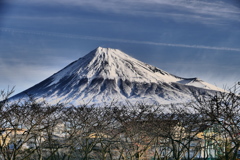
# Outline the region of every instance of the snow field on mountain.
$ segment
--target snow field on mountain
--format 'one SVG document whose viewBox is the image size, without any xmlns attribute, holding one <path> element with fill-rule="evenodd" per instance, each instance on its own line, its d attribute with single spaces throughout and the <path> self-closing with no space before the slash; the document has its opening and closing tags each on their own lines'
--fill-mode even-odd
<svg viewBox="0 0 240 160">
<path fill-rule="evenodd" d="M 85 103 L 94 104 L 109 103 L 113 101 L 119 102 L 130 101 L 134 103 L 138 101 L 143 101 L 147 103 L 158 103 L 162 104 L 190 102 L 194 98 L 195 94 L 207 94 L 208 92 L 219 91 L 225 91 L 215 86 L 196 78 L 183 78 L 171 74 L 158 68 L 140 61 L 128 55 L 117 49 L 105 48 L 99 47 L 83 57 L 73 62 L 58 72 L 38 84 L 15 96 L 14 98 L 18 98 L 26 96 L 26 93 L 35 97 L 38 99 L 43 99 L 52 104 L 59 102 L 67 102 L 76 105 Z"/>
</svg>

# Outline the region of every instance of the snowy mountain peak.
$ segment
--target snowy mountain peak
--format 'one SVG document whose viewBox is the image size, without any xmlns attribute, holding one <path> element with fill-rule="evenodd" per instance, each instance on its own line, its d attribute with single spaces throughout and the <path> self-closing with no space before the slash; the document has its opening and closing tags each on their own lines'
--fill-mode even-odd
<svg viewBox="0 0 240 160">
<path fill-rule="evenodd" d="M 104 48 L 99 46 L 100 47 L 98 47 L 94 50 L 90 52 L 90 53 L 83 57 L 83 58 L 86 57 L 94 57 L 99 58 L 103 60 L 105 58 L 107 58 L 113 56 L 117 56 L 119 54 L 121 54 L 127 56 L 126 54 L 117 49 L 108 48 Z M 115 53 L 116 55 L 114 55 Z"/>
<path fill-rule="evenodd" d="M 31 95 L 37 98 L 43 98 L 52 103 L 67 101 L 76 104 L 80 104 L 88 102 L 93 103 L 109 102 L 113 100 L 122 101 L 126 101 L 126 100 L 134 102 L 141 100 L 161 103 L 171 103 L 189 100 L 194 97 L 193 94 L 200 94 L 201 91 L 205 93 L 211 90 L 215 90 L 219 91 L 222 90 L 197 78 L 182 78 L 168 73 L 158 68 L 140 61 L 132 57 L 117 49 L 106 48 L 98 47 L 83 57 L 73 62 L 66 67 L 40 83 L 15 96 L 14 98 L 18 98 L 26 95 Z"/>
<path fill-rule="evenodd" d="M 166 80 L 167 81 L 175 79 L 176 81 L 176 77 L 173 76 L 168 73 L 153 66 L 144 63 L 132 57 L 117 49 L 106 48 L 98 47 L 98 48 L 90 53 L 90 55 L 94 55 L 91 59 L 87 66 L 89 72 L 91 73 L 87 75 L 88 78 L 92 76 L 91 72 L 93 71 L 95 74 L 95 76 L 102 76 L 105 78 L 113 79 L 117 78 L 128 79 L 131 81 L 135 81 L 148 82 L 152 81 L 157 82 L 160 77 L 162 81 Z M 89 57 L 89 54 L 83 58 L 86 59 L 85 57 Z"/>
<path fill-rule="evenodd" d="M 110 54 L 117 50 L 117 49 L 108 48 L 104 48 L 99 46 L 100 47 L 96 48 L 96 54 Z"/>
</svg>

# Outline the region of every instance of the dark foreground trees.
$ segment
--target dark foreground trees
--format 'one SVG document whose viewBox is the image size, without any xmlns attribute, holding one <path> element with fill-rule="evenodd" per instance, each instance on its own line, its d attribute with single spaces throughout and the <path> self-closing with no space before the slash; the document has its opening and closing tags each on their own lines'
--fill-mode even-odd
<svg viewBox="0 0 240 160">
<path fill-rule="evenodd" d="M 198 100 L 198 105 L 194 107 L 204 118 L 212 128 L 211 129 L 212 134 L 208 134 L 207 138 L 209 139 L 217 152 L 216 155 L 222 159 L 229 160 L 234 160 L 238 157 L 239 159 L 240 139 L 240 96 L 231 91 L 229 92 L 221 92 L 217 93 L 213 96 L 204 98 Z"/>
<path fill-rule="evenodd" d="M 96 159 L 107 160 L 137 160 L 144 159 L 167 160 L 172 159 L 177 160 L 186 159 L 190 160 L 197 159 L 208 159 L 212 158 L 224 160 L 237 159 L 240 143 L 240 139 L 239 97 L 233 93 L 217 93 L 213 96 L 209 96 L 192 103 L 173 105 L 147 105 L 143 103 L 133 104 L 127 103 L 123 105 L 113 104 L 99 107 L 86 105 L 78 106 L 72 106 L 60 104 L 54 105 L 50 105 L 43 102 L 39 103 L 31 99 L 25 102 L 7 103 L 7 95 L 2 92 L 3 100 L 1 103 L 0 122 L 0 159 L 6 160 L 27 159 L 75 160 L 81 159 L 84 160 Z"/>
</svg>

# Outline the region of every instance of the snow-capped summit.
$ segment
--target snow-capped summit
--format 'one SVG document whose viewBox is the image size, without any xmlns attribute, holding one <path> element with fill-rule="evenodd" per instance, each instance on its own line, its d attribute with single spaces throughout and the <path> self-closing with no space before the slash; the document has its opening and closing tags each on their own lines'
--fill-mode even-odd
<svg viewBox="0 0 240 160">
<path fill-rule="evenodd" d="M 117 101 L 118 102 L 131 101 L 129 102 L 143 101 L 147 103 L 149 102 L 168 103 L 185 102 L 191 100 L 195 95 L 193 94 L 205 94 L 211 90 L 220 91 L 224 91 L 197 78 L 183 78 L 173 75 L 153 66 L 140 61 L 128 55 L 117 49 L 106 48 L 98 47 L 83 57 L 73 62 L 61 70 L 45 80 L 21 93 L 13 97 L 13 99 L 25 97 L 26 95 L 30 95 L 38 99 L 44 98 L 48 103 L 67 102 L 74 104 L 95 103 L 99 104 L 105 102 Z"/>
<path fill-rule="evenodd" d="M 117 79 L 128 80 L 136 82 L 160 82 L 158 81 L 167 82 L 171 82 L 180 80 L 174 76 L 173 76 L 168 73 L 150 65 L 144 63 L 133 58 L 119 50 L 115 49 L 98 47 L 98 48 L 94 50 L 82 58 L 76 61 L 75 63 L 64 69 L 64 72 L 61 71 L 61 74 L 58 73 L 54 75 L 54 83 L 58 82 L 61 78 L 67 74 L 73 74 L 73 73 L 77 76 L 81 78 L 87 78 L 90 80 L 99 77 L 106 79 Z"/>
</svg>

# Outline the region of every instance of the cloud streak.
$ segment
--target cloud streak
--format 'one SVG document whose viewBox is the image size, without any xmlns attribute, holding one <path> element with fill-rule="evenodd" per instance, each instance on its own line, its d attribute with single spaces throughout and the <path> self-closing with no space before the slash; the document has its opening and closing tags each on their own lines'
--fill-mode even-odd
<svg viewBox="0 0 240 160">
<path fill-rule="evenodd" d="M 162 46 L 171 47 L 190 48 L 199 49 L 216 50 L 223 51 L 227 51 L 240 52 L 240 48 L 219 47 L 214 46 L 198 45 L 181 44 L 171 43 L 163 43 L 157 42 L 145 41 L 129 40 L 112 38 L 100 37 L 91 36 L 79 35 L 68 34 L 58 33 L 49 32 L 33 31 L 29 31 L 16 29 L 6 28 L 0 28 L 0 32 L 16 33 L 34 35 L 44 36 L 59 37 L 65 38 L 80 39 L 90 40 L 99 41 L 107 41 L 112 42 L 129 43 L 138 44 L 151 45 Z"/>
<path fill-rule="evenodd" d="M 89 8 L 100 11 L 105 12 L 112 12 L 120 14 L 125 14 L 139 16 L 158 17 L 162 17 L 163 15 L 173 11 L 178 13 L 184 15 L 184 18 L 180 17 L 176 17 L 173 15 L 169 15 L 168 19 L 169 18 L 177 19 L 181 21 L 185 19 L 191 22 L 194 18 L 196 21 L 206 23 L 206 21 L 210 22 L 214 19 L 216 21 L 220 22 L 223 20 L 233 20 L 239 22 L 240 20 L 240 11 L 238 7 L 234 3 L 232 0 L 225 0 L 227 1 L 219 0 L 206 1 L 202 0 L 168 0 L 112 0 L 110 1 L 100 0 L 50 0 L 52 1 L 46 0 L 21 0 L 21 3 L 26 4 L 39 3 L 37 4 L 54 5 L 59 4 L 67 6 L 80 6 L 84 8 Z"/>
</svg>

